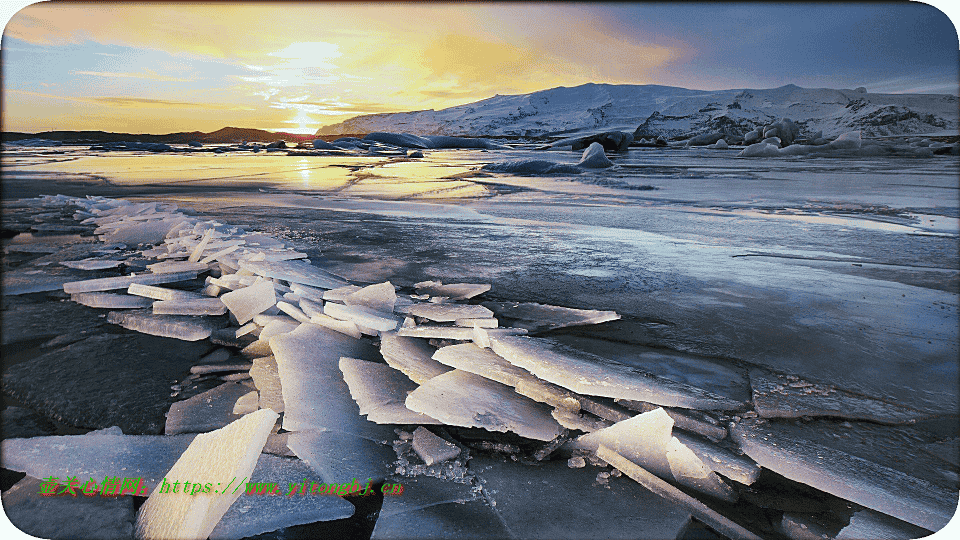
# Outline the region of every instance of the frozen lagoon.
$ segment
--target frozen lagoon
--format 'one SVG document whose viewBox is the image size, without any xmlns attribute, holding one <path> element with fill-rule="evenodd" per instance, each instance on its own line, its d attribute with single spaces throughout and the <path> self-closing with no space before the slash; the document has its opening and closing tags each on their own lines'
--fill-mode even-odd
<svg viewBox="0 0 960 540">
<path fill-rule="evenodd" d="M 575 163 L 579 154 L 523 150 L 427 152 L 424 160 L 232 154 L 214 156 L 102 154 L 82 150 L 50 155 L 35 151 L 4 155 L 3 200 L 44 193 L 87 194 L 174 202 L 214 219 L 267 232 L 291 244 L 332 272 L 359 283 L 387 280 L 406 287 L 426 279 L 494 283 L 487 299 L 618 311 L 622 320 L 550 334 L 628 364 L 647 365 L 645 353 L 668 349 L 710 357 L 710 361 L 743 362 L 907 406 L 955 426 L 957 403 L 957 162 L 955 158 L 734 158 L 735 151 L 637 149 L 613 158 L 616 168 L 573 175 L 542 177 L 480 173 L 475 169 L 488 162 L 532 158 Z M 710 377 L 690 365 L 658 363 L 673 376 L 693 385 Z M 635 347 L 611 346 L 609 340 Z"/>
</svg>

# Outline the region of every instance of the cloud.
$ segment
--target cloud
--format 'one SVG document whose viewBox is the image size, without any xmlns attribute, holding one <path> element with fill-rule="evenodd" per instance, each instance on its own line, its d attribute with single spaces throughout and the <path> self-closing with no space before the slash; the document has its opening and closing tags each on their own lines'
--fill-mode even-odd
<svg viewBox="0 0 960 540">
<path fill-rule="evenodd" d="M 183 78 L 164 76 L 153 73 L 120 73 L 104 72 L 82 71 L 73 71 L 71 74 L 111 78 L 130 78 L 145 79 L 166 82 L 193 82 L 197 80 L 196 78 Z"/>
</svg>

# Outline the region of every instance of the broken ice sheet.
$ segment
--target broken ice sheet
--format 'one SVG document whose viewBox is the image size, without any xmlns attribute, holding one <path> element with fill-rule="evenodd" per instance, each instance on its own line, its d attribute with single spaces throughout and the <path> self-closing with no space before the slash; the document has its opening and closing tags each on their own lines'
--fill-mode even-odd
<svg viewBox="0 0 960 540">
<path fill-rule="evenodd" d="M 397 298 L 395 291 L 395 287 L 388 281 L 383 283 L 367 286 L 357 290 L 343 297 L 343 301 L 346 305 L 353 306 L 363 306 L 378 312 L 389 314 L 393 313 Z"/>
<path fill-rule="evenodd" d="M 418 387 L 406 375 L 388 365 L 345 357 L 341 357 L 339 363 L 339 367 L 350 390 L 350 394 L 359 406 L 360 414 L 367 416 L 367 419 L 378 424 L 439 424 L 440 422 L 426 415 L 409 410 L 404 404 L 407 395 Z"/>
<path fill-rule="evenodd" d="M 388 314 L 372 310 L 364 306 L 349 306 L 327 301 L 324 306 L 324 314 L 337 319 L 354 322 L 363 331 L 364 327 L 372 330 L 381 331 L 390 331 L 395 329 L 397 325 L 397 320 L 393 318 Z"/>
<path fill-rule="evenodd" d="M 197 276 L 197 271 L 188 271 L 162 274 L 144 274 L 103 278 L 63 283 L 63 290 L 67 293 L 92 292 L 119 289 L 127 289 L 132 283 L 149 285 L 194 280 Z"/>
<path fill-rule="evenodd" d="M 401 337 L 393 333 L 386 333 L 381 336 L 380 352 L 389 366 L 402 372 L 411 380 L 419 385 L 431 378 L 451 370 L 452 369 L 431 358 L 436 350 L 422 339 Z"/>
<path fill-rule="evenodd" d="M 281 279 L 290 282 L 325 289 L 334 289 L 350 284 L 346 280 L 304 261 L 295 260 L 287 261 L 259 261 L 241 260 L 239 264 L 242 269 L 246 269 L 254 273 L 265 277 Z"/>
<path fill-rule="evenodd" d="M 454 458 L 460 454 L 460 448 L 434 434 L 423 426 L 419 426 L 413 433 L 412 448 L 416 453 L 424 462 L 428 466 Z"/>
<path fill-rule="evenodd" d="M 371 538 L 376 540 L 399 539 L 429 539 L 456 538 L 460 539 L 503 538 L 511 538 L 510 531 L 506 529 L 493 510 L 482 501 L 476 500 L 463 503 L 445 503 L 382 515 L 377 520 Z M 385 506 L 392 504 L 402 497 L 386 497 Z"/>
<path fill-rule="evenodd" d="M 519 335 L 526 334 L 527 330 L 512 328 L 480 329 L 451 326 L 427 325 L 417 325 L 415 326 L 398 328 L 397 335 L 404 337 L 447 339 L 466 341 L 476 341 L 477 330 L 482 330 L 485 337 L 490 337 L 500 335 Z M 483 346 L 479 342 L 478 345 Z"/>
<path fill-rule="evenodd" d="M 239 324 L 244 324 L 277 303 L 275 289 L 270 281 L 264 281 L 259 283 L 235 290 L 218 297 L 221 302 L 227 307 L 237 320 Z"/>
<path fill-rule="evenodd" d="M 574 539 L 589 538 L 662 540 L 678 538 L 690 520 L 690 512 L 683 506 L 654 494 L 626 477 L 610 478 L 604 489 L 595 486 L 596 468 L 570 469 L 565 460 L 546 461 L 533 465 L 503 460 L 495 456 L 477 455 L 470 460 L 470 470 L 476 474 L 495 510 L 516 538 L 535 538 Z"/>
<path fill-rule="evenodd" d="M 152 335 L 180 339 L 186 341 L 197 341 L 209 337 L 213 330 L 226 326 L 226 321 L 201 317 L 170 315 L 156 315 L 151 312 L 138 310 L 127 312 L 108 312 L 107 321 L 125 328 Z"/>
<path fill-rule="evenodd" d="M 2 494 L 3 509 L 12 524 L 29 535 L 42 538 L 75 538 L 111 540 L 131 537 L 133 532 L 134 510 L 132 497 L 87 497 L 45 496 L 40 494 L 42 480 L 27 476 Z"/>
<path fill-rule="evenodd" d="M 760 417 L 767 418 L 792 418 L 821 416 L 842 418 L 852 420 L 867 420 L 884 424 L 912 424 L 921 417 L 920 411 L 849 392 L 829 385 L 817 384 L 802 380 L 795 376 L 783 375 L 759 368 L 753 368 L 749 373 L 755 407 Z"/>
<path fill-rule="evenodd" d="M 233 408 L 232 413 L 240 416 L 254 412 L 258 409 L 259 393 L 255 390 L 253 390 L 239 398 L 236 402 Z"/>
<path fill-rule="evenodd" d="M 384 479 L 390 474 L 396 455 L 391 447 L 382 442 L 378 442 L 347 433 L 332 431 L 306 430 L 288 433 L 287 445 L 299 458 L 308 463 L 311 468 L 319 474 L 325 483 L 347 483 L 355 479 L 361 482 L 371 478 L 374 482 Z"/>
<path fill-rule="evenodd" d="M 232 540 L 251 537 L 283 528 L 310 523 L 348 518 L 354 514 L 355 508 L 351 503 L 337 496 L 325 495 L 304 495 L 288 496 L 290 485 L 307 481 L 321 483 L 312 469 L 302 460 L 280 457 L 264 453 L 259 458 L 248 482 L 255 483 L 276 483 L 284 493 L 278 497 L 244 493 L 231 505 L 208 537 L 212 540 Z"/>
<path fill-rule="evenodd" d="M 350 392 L 339 366 L 340 357 L 376 360 L 378 356 L 377 350 L 370 344 L 310 323 L 303 323 L 293 331 L 273 337 L 270 342 L 278 367 L 285 409 L 282 427 L 289 432 L 311 429 L 326 429 L 345 432 L 375 440 L 388 440 L 393 434 L 391 427 L 378 425 L 360 416 L 359 407 L 350 396 Z"/>
<path fill-rule="evenodd" d="M 484 302 L 483 305 L 489 307 L 497 317 L 511 319 L 517 322 L 513 325 L 532 331 L 540 331 L 578 325 L 598 324 L 620 319 L 620 315 L 613 311 L 586 310 L 533 303 L 503 302 Z"/>
<path fill-rule="evenodd" d="M 141 284 L 134 283 L 129 285 L 127 292 L 131 295 L 136 295 L 142 297 L 158 300 L 193 299 L 202 298 L 202 295 L 193 292 Z"/>
<path fill-rule="evenodd" d="M 789 427 L 768 421 L 745 420 L 730 429 L 730 435 L 740 446 L 744 453 L 762 466 L 788 478 L 918 526 L 934 531 L 942 529 L 949 521 L 957 509 L 956 489 L 941 486 L 849 453 L 829 447 L 801 436 Z"/>
<path fill-rule="evenodd" d="M 253 359 L 253 366 L 250 370 L 250 374 L 259 392 L 259 407 L 271 409 L 279 413 L 284 411 L 284 405 L 277 363 L 273 356 L 270 356 Z"/>
<path fill-rule="evenodd" d="M 208 269 L 207 264 L 196 262 L 172 261 L 165 261 L 163 262 L 147 265 L 147 269 L 151 272 L 155 274 L 172 273 L 192 271 L 202 272 Z"/>
<path fill-rule="evenodd" d="M 867 509 L 863 509 L 854 513 L 849 524 L 836 535 L 836 540 L 856 540 L 875 539 L 896 540 L 909 540 L 927 537 L 933 532 L 910 524 L 878 512 Z"/>
<path fill-rule="evenodd" d="M 175 402 L 168 413 L 164 432 L 169 435 L 173 434 L 193 432 L 205 432 L 220 428 L 238 419 L 238 415 L 233 413 L 234 406 L 238 399 L 250 392 L 251 388 L 245 384 L 233 382 L 227 382 L 217 387 L 182 401 Z"/>
<path fill-rule="evenodd" d="M 3 467 L 10 470 L 24 472 L 30 476 L 43 479 L 51 477 L 66 478 L 75 476 L 84 481 L 94 477 L 99 484 L 105 476 L 141 477 L 148 487 L 159 486 L 169 470 L 195 437 L 193 434 L 171 436 L 159 435 L 124 435 L 117 427 L 79 435 L 53 436 L 4 440 L 0 445 L 2 449 Z"/>
<path fill-rule="evenodd" d="M 412 305 L 408 310 L 409 314 L 415 316 L 431 320 L 437 322 L 453 322 L 459 319 L 465 319 L 472 318 L 485 319 L 493 317 L 493 312 L 483 306 L 463 304 L 445 304 L 424 303 Z"/>
<path fill-rule="evenodd" d="M 610 427 L 581 436 L 575 442 L 575 446 L 595 451 L 600 445 L 604 445 L 650 472 L 665 480 L 672 481 L 723 500 L 732 501 L 736 499 L 736 493 L 725 483 L 695 454 L 672 435 L 673 421 L 661 408 L 617 423 Z"/>
<path fill-rule="evenodd" d="M 192 479 L 191 492 L 196 484 L 221 487 L 226 479 L 250 478 L 265 442 L 279 415 L 271 410 L 261 410 L 250 414 L 216 431 L 198 435 L 165 477 L 175 479 Z M 218 491 L 178 497 L 161 491 L 163 486 L 155 488 L 137 514 L 136 539 L 175 538 L 203 540 L 208 537 L 227 510 L 239 497 L 245 486 L 238 485 L 234 490 L 229 482 Z"/>
<path fill-rule="evenodd" d="M 60 264 L 69 268 L 84 270 L 99 270 L 118 267 L 125 262 L 121 260 L 88 259 L 87 259 L 72 261 L 61 261 Z"/>
<path fill-rule="evenodd" d="M 154 302 L 152 307 L 154 314 L 182 315 L 221 315 L 226 313 L 227 308 L 219 298 L 205 298 L 203 299 L 185 299 L 163 300 Z"/>
<path fill-rule="evenodd" d="M 431 296 L 447 297 L 452 300 L 459 300 L 468 299 L 488 291 L 492 288 L 490 284 L 477 284 L 457 283 L 444 285 L 438 281 L 427 281 L 414 284 L 414 286 L 419 294 L 427 294 Z"/>
<path fill-rule="evenodd" d="M 589 353 L 577 350 L 550 339 L 510 336 L 491 337 L 490 341 L 493 351 L 518 366 L 545 380 L 582 394 L 645 401 L 659 405 L 708 410 L 734 410 L 742 407 L 741 403 L 692 386 L 680 383 Z"/>
<path fill-rule="evenodd" d="M 430 379 L 407 397 L 406 406 L 412 410 L 424 413 L 444 423 L 466 427 L 479 427 L 492 431 L 506 432 L 511 431 L 524 437 L 545 441 L 554 440 L 563 429 L 551 416 L 549 407 L 519 395 L 510 387 L 470 373 L 456 369 Z"/>
<path fill-rule="evenodd" d="M 71 300 L 89 307 L 114 309 L 135 308 L 143 308 L 152 306 L 153 302 L 151 299 L 135 296 L 122 294 L 99 292 L 90 292 L 86 293 L 76 293 L 71 296 Z"/>
</svg>

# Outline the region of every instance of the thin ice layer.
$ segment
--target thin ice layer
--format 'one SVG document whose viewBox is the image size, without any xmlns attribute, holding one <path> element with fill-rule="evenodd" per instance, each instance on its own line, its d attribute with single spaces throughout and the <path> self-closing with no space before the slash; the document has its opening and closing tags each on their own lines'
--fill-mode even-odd
<svg viewBox="0 0 960 540">
<path fill-rule="evenodd" d="M 273 356 L 254 358 L 253 365 L 249 372 L 259 392 L 259 407 L 265 409 L 269 408 L 279 413 L 284 411 L 284 404 L 281 387 L 281 383 L 277 363 Z"/>
<path fill-rule="evenodd" d="M 364 306 L 377 311 L 388 314 L 393 312 L 397 299 L 395 288 L 389 281 L 383 283 L 367 286 L 362 288 L 343 297 L 343 302 L 347 305 L 360 306 Z"/>
<path fill-rule="evenodd" d="M 949 522 L 957 508 L 956 492 L 862 458 L 808 440 L 783 436 L 773 422 L 744 421 L 731 428 L 730 434 L 746 454 L 762 466 L 786 477 L 902 520 L 933 531 L 939 530 Z"/>
<path fill-rule="evenodd" d="M 364 306 L 349 306 L 331 302 L 327 302 L 324 306 L 324 314 L 337 319 L 351 321 L 359 326 L 378 331 L 390 331 L 395 329 L 398 322 L 387 314 L 378 311 L 374 311 Z"/>
<path fill-rule="evenodd" d="M 207 391 L 194 396 L 188 399 L 174 403 L 168 412 L 165 427 L 165 434 L 169 435 L 173 434 L 193 432 L 205 432 L 220 428 L 238 419 L 239 415 L 233 413 L 234 406 L 238 399 L 250 392 L 250 386 L 234 382 L 227 382 Z"/>
<path fill-rule="evenodd" d="M 474 328 L 444 326 L 434 325 L 419 325 L 412 327 L 406 327 L 398 329 L 397 334 L 402 337 L 411 337 L 422 338 L 449 339 L 467 341 L 475 340 L 476 334 Z M 507 328 L 499 328 L 495 329 L 484 329 L 484 336 L 509 335 L 519 335 L 528 333 L 525 329 Z"/>
<path fill-rule="evenodd" d="M 114 427 L 81 435 L 52 436 L 5 440 L 0 443 L 3 459 L 3 467 L 10 470 L 23 472 L 30 476 L 43 479 L 51 477 L 65 478 L 74 477 L 86 480 L 93 477 L 99 484 L 107 476 L 141 477 L 147 487 L 158 486 L 179 457 L 190 444 L 196 435 L 192 434 L 168 436 L 164 435 L 123 435 L 119 428 Z"/>
<path fill-rule="evenodd" d="M 266 277 L 280 279 L 290 282 L 325 289 L 333 289 L 350 284 L 346 280 L 304 261 L 297 260 L 281 261 L 259 261 L 239 260 L 240 268 L 248 270 L 256 274 Z"/>
<path fill-rule="evenodd" d="M 367 419 L 378 424 L 439 424 L 440 422 L 426 415 L 409 410 L 404 404 L 407 395 L 418 387 L 402 373 L 387 365 L 346 357 L 339 360 L 339 367 L 350 390 L 350 394 L 359 406 L 360 414 L 367 416 Z"/>
<path fill-rule="evenodd" d="M 476 305 L 456 304 L 445 304 L 424 303 L 412 305 L 407 312 L 411 315 L 431 320 L 437 322 L 453 322 L 459 319 L 475 318 L 484 319 L 493 317 L 493 312 L 483 306 Z"/>
<path fill-rule="evenodd" d="M 402 337 L 394 333 L 387 333 L 381 336 L 380 352 L 388 365 L 402 372 L 415 383 L 421 384 L 431 378 L 451 370 L 448 366 L 443 365 L 432 357 L 436 350 L 422 339 Z"/>
<path fill-rule="evenodd" d="M 624 365 L 599 356 L 574 349 L 550 339 L 509 336 L 491 336 L 490 341 L 492 350 L 512 363 L 529 371 L 540 378 L 582 394 L 645 401 L 659 405 L 712 410 L 731 410 L 740 408 L 743 404 L 695 387 L 669 380 L 633 367 Z"/>
<path fill-rule="evenodd" d="M 150 285 L 162 283 L 170 283 L 195 279 L 197 275 L 196 271 L 181 272 L 158 274 L 144 274 L 103 278 L 63 283 L 63 290 L 67 293 L 93 292 L 127 288 L 132 284 L 145 284 Z"/>
<path fill-rule="evenodd" d="M 175 496 L 161 491 L 164 486 L 156 487 L 138 512 L 135 537 L 139 539 L 204 539 L 208 537 L 227 510 L 239 497 L 244 488 L 243 479 L 251 476 L 265 442 L 279 415 L 271 410 L 261 410 L 248 415 L 216 431 L 197 436 L 166 476 L 172 479 L 190 479 L 191 494 L 197 485 L 213 488 L 214 493 L 202 492 L 188 496 Z"/>
<path fill-rule="evenodd" d="M 232 540 L 249 537 L 297 525 L 348 518 L 354 514 L 355 508 L 351 503 L 337 496 L 312 494 L 288 496 L 290 484 L 303 483 L 306 479 L 320 483 L 314 471 L 301 460 L 280 457 L 265 453 L 260 455 L 248 482 L 255 483 L 275 483 L 285 492 L 278 497 L 244 493 L 230 507 L 208 537 L 212 540 Z"/>
<path fill-rule="evenodd" d="M 219 298 L 206 298 L 202 299 L 185 299 L 163 300 L 157 301 L 153 303 L 153 313 L 158 314 L 181 315 L 221 315 L 226 313 L 227 308 Z"/>
<path fill-rule="evenodd" d="M 159 300 L 189 299 L 194 298 L 200 298 L 203 296 L 193 292 L 134 283 L 129 286 L 127 291 L 129 294 Z"/>
<path fill-rule="evenodd" d="M 549 407 L 519 395 L 507 386 L 461 370 L 454 370 L 430 379 L 407 397 L 406 406 L 412 410 L 421 412 L 448 424 L 466 427 L 477 427 L 500 432 L 512 431 L 524 437 L 546 441 L 554 440 L 563 429 L 551 416 Z"/>
<path fill-rule="evenodd" d="M 616 423 L 612 426 L 586 434 L 576 440 L 576 446 L 595 451 L 601 445 L 605 445 L 626 458 L 661 478 L 681 484 L 724 500 L 735 500 L 735 493 L 687 447 L 672 435 L 673 421 L 661 408 Z"/>
<path fill-rule="evenodd" d="M 76 293 L 71 296 L 71 300 L 89 307 L 115 309 L 130 309 L 150 307 L 153 302 L 151 299 L 135 296 L 120 294 L 101 292 L 89 292 L 87 293 Z"/>
<path fill-rule="evenodd" d="M 225 326 L 226 321 L 197 317 L 169 315 L 156 315 L 150 312 L 136 311 L 129 312 L 108 312 L 107 321 L 125 328 L 151 335 L 180 339 L 186 341 L 197 341 L 209 337 L 214 330 Z"/>
<path fill-rule="evenodd" d="M 520 302 L 485 302 L 484 305 L 492 309 L 498 318 L 504 318 L 516 320 L 515 326 L 533 331 L 540 331 L 579 325 L 597 324 L 620 319 L 620 315 L 613 311 L 586 310 L 534 303 Z"/>
<path fill-rule="evenodd" d="M 241 325 L 251 320 L 256 316 L 276 304 L 277 300 L 274 285 L 268 281 L 263 281 L 222 295 L 218 298 L 230 311 Z"/>
<path fill-rule="evenodd" d="M 360 416 L 359 407 L 350 396 L 349 389 L 339 368 L 340 357 L 377 359 L 377 350 L 367 343 L 310 323 L 303 323 L 294 331 L 271 338 L 270 344 L 277 362 L 285 408 L 283 426 L 286 431 L 315 430 L 331 430 L 351 433 L 376 440 L 386 440 L 394 436 L 391 428 L 378 425 Z"/>
<path fill-rule="evenodd" d="M 452 300 L 460 300 L 472 298 L 490 290 L 491 284 L 477 284 L 457 283 L 444 285 L 439 281 L 426 281 L 415 284 L 415 288 L 419 294 L 427 294 L 438 297 L 446 297 Z"/>
</svg>

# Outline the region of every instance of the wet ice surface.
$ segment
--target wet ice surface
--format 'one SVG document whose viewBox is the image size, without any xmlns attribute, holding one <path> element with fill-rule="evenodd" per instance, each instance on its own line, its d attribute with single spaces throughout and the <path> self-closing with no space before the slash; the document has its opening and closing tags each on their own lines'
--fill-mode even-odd
<svg viewBox="0 0 960 540">
<path fill-rule="evenodd" d="M 735 159 L 732 152 L 669 149 L 611 154 L 615 167 L 573 175 L 525 176 L 469 172 L 472 167 L 493 161 L 539 158 L 573 165 L 580 154 L 520 150 L 427 152 L 421 163 L 368 157 L 208 156 L 89 156 L 81 150 L 73 161 L 19 160 L 15 171 L 4 170 L 5 197 L 40 178 L 61 192 L 97 193 L 176 203 L 212 218 L 276 236 L 329 272 L 304 272 L 290 261 L 267 261 L 249 268 L 263 276 L 304 282 L 275 294 L 294 306 L 289 291 L 303 299 L 298 308 L 313 319 L 325 293 L 309 287 L 338 288 L 345 278 L 360 286 L 389 280 L 409 291 L 424 280 L 494 284 L 475 304 L 529 303 L 617 313 L 604 324 L 561 328 L 545 313 L 497 314 L 501 326 L 522 326 L 570 346 L 775 414 L 751 393 L 750 369 L 756 365 L 814 385 L 788 389 L 793 415 L 829 415 L 858 406 L 874 421 L 903 421 L 902 412 L 878 404 L 898 403 L 925 416 L 957 413 L 957 161 L 951 158 L 809 158 Z M 269 383 L 272 393 L 294 391 L 302 429 L 325 429 L 329 419 L 346 432 L 301 431 L 289 437 L 300 458 L 331 479 L 383 470 L 390 462 L 379 430 L 368 430 L 354 403 L 337 401 L 350 393 L 343 382 L 326 377 L 337 369 L 339 351 L 330 351 L 314 377 L 283 386 L 284 367 L 300 364 L 298 349 L 312 349 L 312 344 L 289 342 Z M 116 271 L 53 270 L 53 262 L 93 257 L 86 247 L 75 255 L 32 260 L 16 268 L 18 292 L 59 289 L 64 282 L 116 275 Z M 941 473 L 948 487 L 956 483 L 956 468 L 903 471 L 890 463 L 898 446 L 880 438 L 854 455 L 915 478 L 905 481 L 909 486 Z M 399 329 L 397 334 L 473 341 L 475 330 L 436 325 Z M 904 513 L 932 528 L 951 506 L 938 499 Z M 289 332 L 299 325 L 289 316 L 260 316 L 261 337 Z M 719 449 L 729 478 L 755 479 L 749 458 L 737 463 Z M 817 464 L 803 465 L 805 482 L 845 472 L 845 461 L 835 459 L 821 475 Z M 419 516 L 402 527 L 397 514 L 393 530 L 384 519 L 377 531 L 412 531 L 431 516 Z M 957 435 L 935 432 L 918 441 L 934 451 Z M 674 434 L 708 465 L 710 446 L 694 448 L 678 423 Z M 811 402 L 807 389 L 837 388 L 841 398 Z M 268 338 L 247 359 L 273 354 Z M 817 441 L 833 455 L 850 449 Z M 448 530 L 441 519 L 422 532 Z M 230 247 L 218 245 L 202 254 L 207 258 Z M 101 170 L 111 186 L 86 173 Z M 870 481 L 853 472 L 849 484 Z M 344 459 L 344 449 L 356 449 L 356 457 Z M 283 318 L 271 328 L 263 317 Z M 857 422 L 852 432 L 869 431 Z"/>
</svg>

